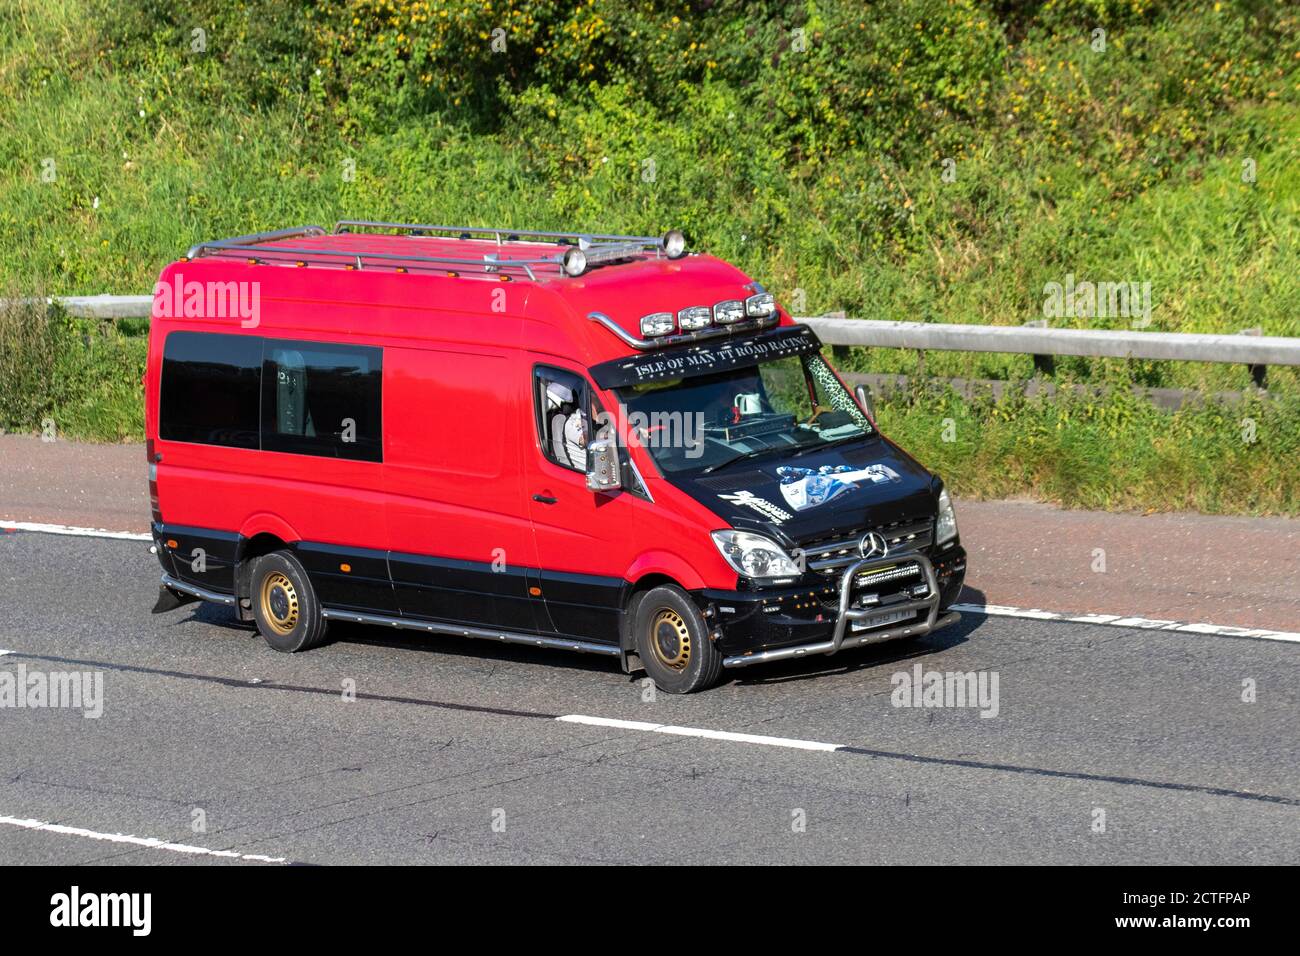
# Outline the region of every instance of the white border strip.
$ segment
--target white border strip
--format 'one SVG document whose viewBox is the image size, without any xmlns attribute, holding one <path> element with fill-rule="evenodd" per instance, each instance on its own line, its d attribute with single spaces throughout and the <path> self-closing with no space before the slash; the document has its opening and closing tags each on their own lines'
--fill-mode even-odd
<svg viewBox="0 0 1300 956">
<path fill-rule="evenodd" d="M 35 820 L 0 815 L 0 824 L 29 830 L 49 832 L 121 844 L 127 844 L 150 849 L 158 849 L 190 855 L 216 857 L 272 864 L 285 864 L 287 859 L 254 854 L 241 854 L 236 852 L 175 843 L 155 838 L 146 838 L 122 834 L 114 834 Z"/>
<path fill-rule="evenodd" d="M 1087 614 L 1075 615 L 1063 613 L 998 605 L 980 605 L 959 603 L 951 605 L 951 609 L 966 613 L 1025 618 L 1039 620 L 1054 620 L 1152 630 L 1158 630 L 1300 643 L 1300 633 L 1199 623 L 1193 623 L 1109 614 Z"/>
<path fill-rule="evenodd" d="M 34 532 L 73 536 L 92 537 L 127 540 L 152 541 L 152 537 L 148 534 L 69 526 L 54 524 L 0 520 L 0 529 L 14 531 Z"/>
<path fill-rule="evenodd" d="M 737 742 L 815 751 L 838 751 L 843 745 L 806 740 L 694 728 L 574 714 L 556 717 L 557 721 L 604 727 Z"/>
</svg>

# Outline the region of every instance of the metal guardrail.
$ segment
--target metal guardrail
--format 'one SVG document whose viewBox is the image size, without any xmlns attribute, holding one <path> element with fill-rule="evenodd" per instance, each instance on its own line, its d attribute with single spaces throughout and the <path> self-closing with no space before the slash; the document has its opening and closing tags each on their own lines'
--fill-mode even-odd
<svg viewBox="0 0 1300 956">
<path fill-rule="evenodd" d="M 823 342 L 837 349 L 849 346 L 914 349 L 923 352 L 928 350 L 1012 353 L 1032 355 L 1038 371 L 1052 372 L 1052 357 L 1065 356 L 1210 362 L 1247 365 L 1256 386 L 1263 388 L 1266 383 L 1266 370 L 1269 365 L 1300 365 L 1300 338 L 1262 336 L 1253 330 L 1234 334 L 1214 334 L 1059 328 L 1040 326 L 998 326 L 887 321 L 826 316 L 795 318 L 813 328 Z"/>
<path fill-rule="evenodd" d="M 95 296 L 61 297 L 50 301 L 56 301 L 71 315 L 108 319 L 135 318 L 150 318 L 154 296 L 148 295 L 126 296 L 104 295 Z"/>
<path fill-rule="evenodd" d="M 867 346 L 925 350 L 995 352 L 1040 355 L 1152 359 L 1255 365 L 1300 365 L 1300 338 L 1270 337 L 1248 334 L 1213 334 L 949 324 L 939 324 L 822 317 L 797 317 L 797 321 L 811 326 L 824 343 L 835 346 Z"/>
<path fill-rule="evenodd" d="M 1038 357 L 1072 356 L 1245 364 L 1251 367 L 1257 383 L 1263 385 L 1264 369 L 1270 365 L 1300 365 L 1300 338 L 1268 337 L 1255 334 L 1211 334 L 1062 328 L 925 323 L 822 316 L 795 318 L 814 329 L 823 342 L 834 347 L 850 346 L 910 349 L 922 351 L 956 351 L 1018 353 Z M 110 319 L 150 317 L 152 296 L 103 296 L 63 297 L 57 300 L 72 314 Z"/>
</svg>

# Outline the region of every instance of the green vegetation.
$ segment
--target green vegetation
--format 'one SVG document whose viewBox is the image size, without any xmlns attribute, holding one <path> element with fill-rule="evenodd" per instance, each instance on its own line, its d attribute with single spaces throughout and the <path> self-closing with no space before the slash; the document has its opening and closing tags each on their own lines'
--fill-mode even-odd
<svg viewBox="0 0 1300 956">
<path fill-rule="evenodd" d="M 105 441 L 141 440 L 144 426 L 141 387 L 146 358 L 146 338 L 136 329 L 119 329 L 116 324 L 72 317 L 58 307 L 47 309 L 42 299 L 23 301 L 11 295 L 0 310 L 0 430 L 42 430 L 51 422 L 57 436 Z"/>
<path fill-rule="evenodd" d="M 1211 513 L 1295 514 L 1300 496 L 1300 398 L 1292 394 L 1264 401 L 1249 398 L 1231 407 L 1208 402 L 1185 406 L 1176 413 L 1164 412 L 1118 389 L 1105 401 L 1064 394 L 1054 399 L 961 399 L 950 391 L 902 396 L 878 406 L 881 430 L 942 476 L 958 496 L 996 498 L 1023 495 L 1079 507 L 1107 510 L 1193 510 Z"/>
<path fill-rule="evenodd" d="M 1300 10 L 1261 0 L 1186 3 L 1179 0 L 820 0 L 802 3 L 501 0 L 197 0 L 183 5 L 154 0 L 15 0 L 0 9 L 0 282 L 60 294 L 146 291 L 161 266 L 198 239 L 349 217 L 646 232 L 681 226 L 695 246 L 736 261 L 798 312 L 909 320 L 1016 324 L 1043 317 L 1045 284 L 1075 280 L 1151 283 L 1151 329 L 1300 335 Z M 1090 413 L 1065 404 L 957 402 L 928 396 L 891 400 L 881 409 L 885 427 L 969 494 L 1029 493 L 1073 504 L 1297 513 L 1295 484 L 1296 370 L 1270 369 L 1270 403 L 1169 416 L 1116 397 Z M 1058 363 L 1059 379 L 1226 390 L 1249 385 L 1244 367 L 1079 360 Z M 1016 379 L 1033 374 L 1028 356 L 927 354 L 929 375 Z M 915 374 L 915 353 L 881 350 L 850 357 L 849 368 Z M 98 439 L 137 434 L 138 420 L 110 415 L 81 432 Z M 959 443 L 941 442 L 935 423 L 954 414 L 977 423 Z M 1129 317 L 1065 317 L 1052 324 L 1121 328 Z M 1240 418 L 1260 421 L 1258 443 L 1241 442 Z M 31 417 L 4 406 L 8 427 L 33 427 Z M 1100 422 L 1124 421 L 1122 435 L 1101 429 Z"/>
</svg>

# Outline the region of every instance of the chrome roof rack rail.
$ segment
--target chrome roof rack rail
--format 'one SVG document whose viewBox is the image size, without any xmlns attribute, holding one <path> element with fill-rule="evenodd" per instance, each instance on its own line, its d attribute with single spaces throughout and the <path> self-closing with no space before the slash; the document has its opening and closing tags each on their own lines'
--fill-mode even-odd
<svg viewBox="0 0 1300 956">
<path fill-rule="evenodd" d="M 335 223 L 334 234 L 351 233 L 355 231 L 392 231 L 416 237 L 426 237 L 436 234 L 449 235 L 461 239 L 470 239 L 475 236 L 492 237 L 500 247 L 504 242 L 521 241 L 535 241 L 553 243 L 566 247 L 561 261 L 563 272 L 571 276 L 581 275 L 589 265 L 635 257 L 648 250 L 674 260 L 686 254 L 685 236 L 678 230 L 671 230 L 659 237 L 565 231 L 536 231 L 505 228 L 402 223 L 362 220 L 341 220 Z"/>
<path fill-rule="evenodd" d="M 394 230 L 416 236 L 440 233 L 466 238 L 476 235 L 495 237 L 498 246 L 523 239 L 553 240 L 557 248 L 554 254 L 519 258 L 485 255 L 478 258 L 407 253 L 378 252 L 355 248 L 320 246 L 310 248 L 275 245 L 254 249 L 249 247 L 301 237 L 318 237 L 328 235 L 323 228 L 313 225 L 197 243 L 187 251 L 185 259 L 194 259 L 205 255 L 256 254 L 257 258 L 294 256 L 303 261 L 311 258 L 350 259 L 352 268 L 363 269 L 367 259 L 409 269 L 432 269 L 439 266 L 481 267 L 486 273 L 520 269 L 533 281 L 538 277 L 535 269 L 548 268 L 570 276 L 580 275 L 592 264 L 636 257 L 647 250 L 673 259 L 685 254 L 685 241 L 680 232 L 673 230 L 661 237 L 648 237 L 529 231 L 473 227 L 403 224 L 343 219 L 336 224 L 332 235 L 348 235 L 354 230 Z"/>
<path fill-rule="evenodd" d="M 387 230 L 407 233 L 416 236 L 436 233 L 451 234 L 460 237 L 478 235 L 493 236 L 499 245 L 506 241 L 520 241 L 530 239 L 550 240 L 567 244 L 574 242 L 600 243 L 611 242 L 636 243 L 644 247 L 663 249 L 664 237 L 590 233 L 577 231 L 564 231 L 554 232 L 521 230 L 509 228 L 415 224 L 360 220 L 339 220 L 333 230 L 335 234 L 357 230 Z"/>
<path fill-rule="evenodd" d="M 520 269 L 531 279 L 536 280 L 535 267 L 546 266 L 562 269 L 561 256 L 532 259 L 519 259 L 484 256 L 480 258 L 447 257 L 373 252 L 323 247 L 290 247 L 277 245 L 254 249 L 250 247 L 246 236 L 237 240 L 223 240 L 200 243 L 190 248 L 186 258 L 193 259 L 206 254 L 236 253 L 245 256 L 253 255 L 262 260 L 275 257 L 292 257 L 303 261 L 314 258 L 347 259 L 352 268 L 363 269 L 366 260 L 377 260 L 409 269 L 431 269 L 441 266 L 481 267 L 487 272 L 499 272 L 505 269 Z"/>
<path fill-rule="evenodd" d="M 192 245 L 186 253 L 185 258 L 190 259 L 197 258 L 208 247 L 222 247 L 248 245 L 284 239 L 311 236 L 321 236 L 327 234 L 322 227 L 315 225 L 306 225 L 298 227 L 250 234 L 209 242 L 204 242 Z"/>
</svg>

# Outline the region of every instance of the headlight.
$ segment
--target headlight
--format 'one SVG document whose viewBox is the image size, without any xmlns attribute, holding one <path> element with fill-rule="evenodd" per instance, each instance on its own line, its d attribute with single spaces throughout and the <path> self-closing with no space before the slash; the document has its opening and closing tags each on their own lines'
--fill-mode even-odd
<svg viewBox="0 0 1300 956">
<path fill-rule="evenodd" d="M 726 300 L 713 305 L 713 317 L 715 324 L 726 325 L 740 322 L 745 319 L 745 304 L 739 300 Z"/>
<path fill-rule="evenodd" d="M 740 575 L 755 579 L 790 577 L 798 576 L 801 572 L 794 562 L 776 542 L 759 534 L 732 530 L 712 531 L 714 543 L 727 561 Z"/>
<path fill-rule="evenodd" d="M 660 312 L 640 317 L 640 328 L 642 336 L 657 336 L 671 334 L 674 330 L 674 318 L 672 312 Z"/>
<path fill-rule="evenodd" d="M 677 313 L 680 326 L 684 331 L 695 331 L 709 326 L 712 320 L 712 314 L 710 308 L 706 306 L 694 306 L 682 310 Z"/>
<path fill-rule="evenodd" d="M 761 317 L 771 315 L 776 309 L 774 297 L 771 293 L 762 292 L 745 299 L 746 314 L 752 317 Z"/>
<path fill-rule="evenodd" d="M 938 504 L 938 514 L 936 524 L 936 544 L 942 544 L 956 537 L 958 532 L 955 514 L 948 492 L 945 488 L 940 494 Z"/>
<path fill-rule="evenodd" d="M 669 259 L 676 259 L 685 254 L 686 246 L 684 234 L 679 230 L 674 229 L 668 231 L 663 237 L 661 241 L 662 246 Z"/>
</svg>

